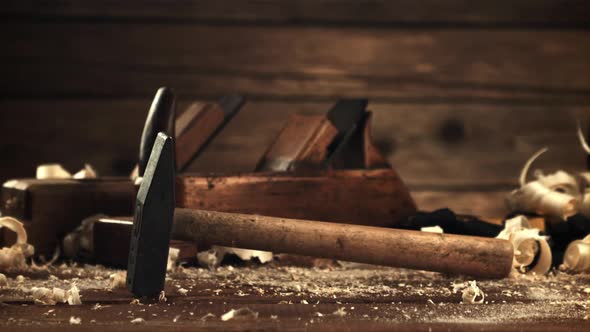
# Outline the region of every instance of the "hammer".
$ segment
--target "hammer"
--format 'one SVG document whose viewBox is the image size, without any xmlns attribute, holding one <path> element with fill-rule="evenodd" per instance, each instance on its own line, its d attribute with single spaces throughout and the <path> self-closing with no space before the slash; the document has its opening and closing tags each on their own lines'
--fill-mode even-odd
<svg viewBox="0 0 590 332">
<path fill-rule="evenodd" d="M 507 276 L 512 269 L 513 249 L 510 241 L 495 239 L 431 233 L 375 227 L 273 217 L 175 208 L 174 188 L 175 184 L 175 167 L 174 146 L 172 138 L 160 132 L 156 138 L 138 194 L 136 202 L 127 274 L 127 287 L 134 295 L 140 297 L 157 295 L 164 287 L 168 251 L 170 238 L 218 245 L 321 257 L 356 262 L 466 275 L 482 278 L 501 278 Z"/>
</svg>

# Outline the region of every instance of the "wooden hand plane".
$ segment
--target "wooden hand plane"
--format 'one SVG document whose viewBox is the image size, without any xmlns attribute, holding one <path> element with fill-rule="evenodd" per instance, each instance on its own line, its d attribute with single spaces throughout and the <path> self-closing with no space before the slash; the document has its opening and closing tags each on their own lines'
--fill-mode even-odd
<svg viewBox="0 0 590 332">
<path fill-rule="evenodd" d="M 176 177 L 176 207 L 202 209 L 215 211 L 245 213 L 288 218 L 293 218 L 390 227 L 401 223 L 416 212 L 416 207 L 405 186 L 397 174 L 387 163 L 372 143 L 370 129 L 371 113 L 365 110 L 368 101 L 361 99 L 339 101 L 324 115 L 305 116 L 293 115 L 260 160 L 254 172 L 245 174 L 184 175 Z M 127 256 L 132 223 L 130 218 L 97 217 L 93 222 L 93 251 L 96 260 L 102 264 L 124 267 L 127 263 Z M 181 245 L 187 255 L 193 255 L 196 249 Z"/>
</svg>

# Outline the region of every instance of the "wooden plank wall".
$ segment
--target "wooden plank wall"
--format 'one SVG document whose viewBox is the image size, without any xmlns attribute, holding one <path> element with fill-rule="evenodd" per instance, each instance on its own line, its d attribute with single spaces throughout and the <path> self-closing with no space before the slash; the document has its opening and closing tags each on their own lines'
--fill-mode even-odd
<svg viewBox="0 0 590 332">
<path fill-rule="evenodd" d="M 73 171 L 89 161 L 103 174 L 126 174 L 133 166 L 144 117 L 155 89 L 165 84 L 177 90 L 182 106 L 193 100 L 212 100 L 232 91 L 245 94 L 250 102 L 191 169 L 200 172 L 220 171 L 229 172 L 250 170 L 291 112 L 322 113 L 339 97 L 367 96 L 375 113 L 374 138 L 426 208 L 441 206 L 441 197 L 459 197 L 476 200 L 502 196 L 513 185 L 523 163 L 538 148 L 548 145 L 551 149 L 538 165 L 546 169 L 583 169 L 585 157 L 575 137 L 575 119 L 588 119 L 590 102 L 590 5 L 587 1 L 531 0 L 500 1 L 432 0 L 417 1 L 355 0 L 214 1 L 194 0 L 170 1 L 142 0 L 114 1 L 29 1 L 5 1 L 0 9 L 0 75 L 0 180 L 33 175 L 35 165 L 42 162 L 60 162 Z M 502 203 L 497 201 L 490 207 L 460 206 L 469 212 L 499 213 Z"/>
</svg>

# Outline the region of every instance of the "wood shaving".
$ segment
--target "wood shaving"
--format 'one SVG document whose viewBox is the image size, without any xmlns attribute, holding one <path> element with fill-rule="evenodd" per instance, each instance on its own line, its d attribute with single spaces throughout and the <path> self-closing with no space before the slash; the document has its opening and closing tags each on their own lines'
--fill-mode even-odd
<svg viewBox="0 0 590 332">
<path fill-rule="evenodd" d="M 563 265 L 567 271 L 575 273 L 590 272 L 590 234 L 583 239 L 574 241 L 568 245 L 564 255 L 564 260 Z"/>
<path fill-rule="evenodd" d="M 136 318 L 132 320 L 131 319 L 130 323 L 135 324 L 145 324 L 145 319 L 141 318 Z"/>
<path fill-rule="evenodd" d="M 590 147 L 587 142 L 584 134 L 582 128 L 580 121 L 577 121 L 577 134 L 581 145 L 585 152 L 590 155 Z"/>
<path fill-rule="evenodd" d="M 10 247 L 4 247 L 0 249 L 0 271 L 20 271 L 28 269 L 27 260 L 30 257 L 34 254 L 34 247 L 27 243 L 28 240 L 26 231 L 22 222 L 12 217 L 0 217 L 0 228 L 6 228 L 16 233 L 17 239 L 14 245 Z"/>
<path fill-rule="evenodd" d="M 220 317 L 221 321 L 235 320 L 250 319 L 257 319 L 259 314 L 246 307 L 242 307 L 244 308 L 236 309 L 232 309 L 224 314 Z"/>
<path fill-rule="evenodd" d="M 110 288 L 113 289 L 122 289 L 126 288 L 126 271 L 120 271 L 109 276 L 110 282 Z"/>
<path fill-rule="evenodd" d="M 77 172 L 73 175 L 65 169 L 62 165 L 54 163 L 55 164 L 43 164 L 38 166 L 36 170 L 36 179 L 76 179 L 97 178 L 98 175 L 95 169 L 89 164 L 85 164 L 83 169 Z"/>
<path fill-rule="evenodd" d="M 35 304 L 46 305 L 54 305 L 58 302 L 54 299 L 54 296 L 52 290 L 48 288 L 42 287 L 35 287 L 31 288 L 31 295 Z"/>
<path fill-rule="evenodd" d="M 74 325 L 81 325 L 82 321 L 80 317 L 71 316 L 69 320 L 69 324 Z"/>
<path fill-rule="evenodd" d="M 497 238 L 508 240 L 513 244 L 514 250 L 513 268 L 519 272 L 531 274 L 544 275 L 550 270 L 552 261 L 552 255 L 551 250 L 547 242 L 547 237 L 539 235 L 540 230 L 536 228 L 532 228 L 526 217 L 522 216 L 517 216 L 511 219 L 506 220 L 504 229 L 498 234 Z"/>
<path fill-rule="evenodd" d="M 100 303 L 96 303 L 91 309 L 92 310 L 99 310 L 103 308 L 104 308 Z"/>
<path fill-rule="evenodd" d="M 182 295 L 186 296 L 188 292 L 188 290 L 183 288 L 180 288 L 176 291 L 181 295 Z"/>
<path fill-rule="evenodd" d="M 72 285 L 70 289 L 66 291 L 60 288 L 55 287 L 51 289 L 44 287 L 32 287 L 29 291 L 33 300 L 35 304 L 44 305 L 55 305 L 61 303 L 66 303 L 66 302 L 70 305 L 78 305 L 82 304 L 80 297 L 79 290 L 76 285 Z"/>
<path fill-rule="evenodd" d="M 200 319 L 201 321 L 205 321 L 216 318 L 217 316 L 211 313 L 207 313 L 207 314 L 201 317 Z"/>
<path fill-rule="evenodd" d="M 37 167 L 36 172 L 36 179 L 69 179 L 73 176 L 59 164 L 42 164 Z"/>
<path fill-rule="evenodd" d="M 179 257 L 180 249 L 174 248 L 170 247 L 172 248 L 169 248 L 169 253 L 167 263 L 167 271 L 172 271 L 176 268 L 177 264 L 177 261 Z"/>
<path fill-rule="evenodd" d="M 81 305 L 82 303 L 80 296 L 78 287 L 76 285 L 72 285 L 72 286 L 66 293 L 67 299 L 67 303 L 70 305 Z"/>
<path fill-rule="evenodd" d="M 526 183 L 527 174 L 532 163 L 542 154 L 548 150 L 545 147 L 533 155 L 526 163 L 522 170 L 519 178 L 520 188 L 512 192 L 507 198 L 506 202 L 511 211 L 531 213 L 537 213 L 541 215 L 556 217 L 564 220 L 568 217 L 578 212 L 590 218 L 590 189 L 588 185 L 590 182 L 590 173 L 580 173 L 575 176 L 561 170 L 545 176 L 542 171 L 535 171 L 536 180 Z M 588 147 L 583 137 L 580 127 L 578 127 L 578 133 L 582 145 L 585 149 Z"/>
<path fill-rule="evenodd" d="M 2 288 L 8 286 L 8 282 L 7 278 L 4 274 L 0 273 L 0 288 Z"/>
<path fill-rule="evenodd" d="M 507 207 L 512 211 L 531 213 L 536 213 L 541 215 L 557 217 L 564 220 L 575 214 L 578 209 L 579 202 L 576 198 L 566 194 L 552 190 L 537 181 L 533 181 L 512 192 L 506 199 Z"/>
<path fill-rule="evenodd" d="M 462 297 L 463 303 L 474 304 L 480 304 L 484 303 L 485 297 L 484 293 L 477 285 L 475 280 L 473 281 L 468 281 L 466 286 L 462 291 Z"/>
<path fill-rule="evenodd" d="M 342 307 L 340 308 L 332 313 L 332 314 L 336 316 L 343 317 L 347 315 L 347 312 L 345 311 L 345 307 Z"/>
<path fill-rule="evenodd" d="M 226 255 L 231 254 L 235 255 L 243 261 L 247 261 L 257 259 L 263 264 L 267 263 L 273 260 L 273 253 L 265 251 L 253 250 L 236 248 L 219 246 L 213 246 L 212 248 L 206 251 L 198 252 L 197 257 L 198 261 L 201 266 L 206 267 L 212 270 L 220 266 L 221 263 Z"/>
<path fill-rule="evenodd" d="M 56 288 L 54 287 L 52 291 L 53 293 L 53 299 L 58 303 L 63 303 L 67 302 L 66 291 L 60 288 Z"/>
<path fill-rule="evenodd" d="M 269 262 L 273 260 L 273 252 L 255 250 L 226 247 L 216 246 L 218 251 L 223 252 L 224 255 L 229 254 L 233 254 L 239 257 L 241 260 L 246 261 L 251 260 L 256 258 L 263 264 Z"/>
<path fill-rule="evenodd" d="M 25 277 L 21 275 L 18 275 L 15 279 L 16 282 L 19 283 L 24 283 L 25 279 Z"/>
<path fill-rule="evenodd" d="M 221 258 L 222 260 L 223 256 L 218 255 L 218 253 L 215 249 L 211 249 L 206 251 L 202 251 L 197 254 L 197 259 L 200 265 L 207 268 L 212 271 L 216 268 L 221 264 Z"/>
<path fill-rule="evenodd" d="M 85 164 L 83 169 L 82 169 L 73 175 L 74 180 L 75 179 L 81 179 L 95 178 L 99 177 L 95 169 L 89 164 Z"/>
<path fill-rule="evenodd" d="M 423 226 L 420 230 L 423 232 L 437 233 L 441 234 L 445 232 L 443 230 L 440 226 L 436 225 L 438 226 L 424 227 Z"/>
<path fill-rule="evenodd" d="M 165 291 L 162 290 L 159 294 L 158 298 L 158 302 L 163 303 L 167 302 L 167 297 L 166 299 Z"/>
</svg>

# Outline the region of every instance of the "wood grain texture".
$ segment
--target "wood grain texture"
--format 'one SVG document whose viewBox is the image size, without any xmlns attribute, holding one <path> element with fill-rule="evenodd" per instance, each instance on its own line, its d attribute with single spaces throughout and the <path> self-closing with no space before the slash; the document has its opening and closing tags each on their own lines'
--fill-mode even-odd
<svg viewBox="0 0 590 332">
<path fill-rule="evenodd" d="M 380 170 L 355 170 L 335 171 L 305 174 L 294 174 L 281 172 L 271 173 L 262 172 L 230 176 L 211 175 L 210 177 L 177 177 L 176 189 L 177 207 L 224 212 L 235 212 L 268 216 L 337 222 L 376 226 L 393 226 L 415 213 L 415 206 L 403 182 L 393 170 L 382 169 Z"/>
<path fill-rule="evenodd" d="M 590 111 L 587 107 L 555 106 L 515 106 L 471 104 L 395 104 L 370 102 L 368 109 L 374 112 L 372 134 L 377 145 L 408 185 L 415 189 L 441 186 L 499 184 L 505 187 L 515 184 L 522 165 L 535 151 L 544 146 L 549 146 L 550 151 L 533 166 L 549 171 L 561 168 L 574 171 L 584 169 L 585 155 L 575 136 L 575 119 L 587 116 Z M 8 157 L 0 165 L 0 178 L 33 176 L 37 163 L 61 162 L 71 171 L 81 168 L 84 162 L 91 162 L 102 175 L 128 175 L 135 163 L 143 120 L 151 101 L 147 99 L 127 100 L 74 100 L 0 101 L 1 154 Z M 247 102 L 244 107 L 188 169 L 189 172 L 248 172 L 252 170 L 292 113 L 324 114 L 333 102 L 292 102 Z M 188 101 L 180 99 L 179 109 L 184 109 Z"/>
<path fill-rule="evenodd" d="M 180 95 L 213 97 L 233 90 L 253 98 L 282 99 L 331 99 L 337 96 L 366 96 L 375 101 L 424 101 L 443 100 L 545 103 L 589 104 L 590 78 L 590 35 L 582 31 L 552 30 L 469 30 L 338 28 L 298 27 L 216 26 L 165 24 L 18 23 L 5 23 L 0 31 L 2 38 L 11 42 L 5 44 L 0 59 L 5 64 L 0 72 L 9 79 L 0 84 L 6 96 L 48 97 L 55 96 L 148 97 L 158 85 L 173 86 Z"/>
<path fill-rule="evenodd" d="M 325 269 L 293 267 L 279 261 L 270 266 L 224 267 L 211 272 L 206 269 L 186 268 L 181 272 L 170 273 L 165 290 L 168 303 L 162 303 L 140 300 L 143 305 L 131 304 L 133 297 L 124 289 L 109 290 L 111 283 L 108 276 L 120 271 L 102 267 L 82 266 L 53 267 L 43 275 L 26 273 L 24 283 L 15 282 L 16 273 L 8 275 L 8 287 L 0 288 L 0 294 L 4 303 L 0 312 L 0 330 L 13 332 L 114 331 L 144 332 L 159 331 L 182 332 L 211 331 L 269 331 L 282 330 L 295 331 L 306 330 L 339 332 L 344 331 L 454 331 L 463 332 L 476 330 L 537 332 L 542 331 L 587 331 L 590 325 L 587 319 L 587 294 L 582 291 L 590 281 L 588 274 L 568 275 L 564 274 L 543 278 L 508 278 L 501 280 L 477 280 L 477 285 L 485 292 L 487 304 L 478 306 L 461 304 L 461 292 L 453 293 L 452 284 L 464 282 L 464 278 L 420 271 L 344 264 L 348 267 Z M 21 290 L 42 285 L 49 288 L 69 289 L 73 282 L 80 288 L 83 304 L 79 306 L 60 305 L 48 307 L 34 304 L 29 295 Z M 221 321 L 219 317 L 230 310 L 246 307 L 259 314 L 257 319 L 236 319 Z M 82 325 L 72 325 L 68 323 L 71 316 L 82 318 Z M 131 320 L 140 317 L 145 319 L 145 324 L 131 324 Z M 347 312 L 344 316 L 332 314 L 338 310 Z M 180 294 L 178 288 L 188 289 L 187 295 Z M 201 319 L 210 312 L 214 317 Z M 58 277 L 47 280 L 49 274 Z"/>
<path fill-rule="evenodd" d="M 205 242 L 218 245 L 269 251 L 276 253 L 287 253 L 361 263 L 423 270 L 462 275 L 485 279 L 503 279 L 511 273 L 514 256 L 514 248 L 509 241 L 492 238 L 474 237 L 404 230 L 386 229 L 382 227 L 372 227 L 313 221 L 210 211 L 183 209 L 176 209 L 171 237 L 199 244 Z"/>
<path fill-rule="evenodd" d="M 175 153 L 177 169 L 184 169 L 205 145 L 208 140 L 225 121 L 224 112 L 218 104 L 209 104 L 203 105 L 200 103 L 193 103 L 181 116 L 179 119 L 183 119 L 185 115 L 195 114 L 195 117 L 190 122 L 185 131 L 179 131 L 175 143 L 176 153 Z"/>
<path fill-rule="evenodd" d="M 15 16 L 31 18 L 125 20 L 142 19 L 180 21 L 228 22 L 318 24 L 322 23 L 343 24 L 422 24 L 426 22 L 437 23 L 468 24 L 532 24 L 576 26 L 589 23 L 590 11 L 585 1 L 575 0 L 527 0 L 503 1 L 483 0 L 474 5 L 472 1 L 462 0 L 425 0 L 421 1 L 405 0 L 392 1 L 380 0 L 363 1 L 349 0 L 285 0 L 281 1 L 263 0 L 252 1 L 234 0 L 219 0 L 214 2 L 203 0 L 165 1 L 131 0 L 122 2 L 109 0 L 91 1 L 82 1 L 62 0 L 49 2 L 38 0 L 12 0 L 5 3 L 0 13 L 8 17 Z"/>
<path fill-rule="evenodd" d="M 303 151 L 313 138 L 313 136 L 326 118 L 320 115 L 305 115 L 291 114 L 287 120 L 286 124 L 281 129 L 276 138 L 267 149 L 255 168 L 256 171 L 262 171 L 281 170 L 286 171 L 293 169 L 296 160 L 301 159 Z M 326 158 L 321 158 L 321 162 Z M 326 148 L 326 146 L 321 147 Z"/>
</svg>

